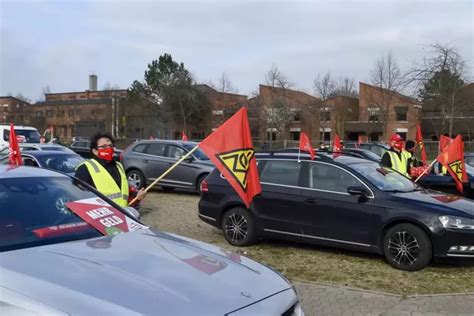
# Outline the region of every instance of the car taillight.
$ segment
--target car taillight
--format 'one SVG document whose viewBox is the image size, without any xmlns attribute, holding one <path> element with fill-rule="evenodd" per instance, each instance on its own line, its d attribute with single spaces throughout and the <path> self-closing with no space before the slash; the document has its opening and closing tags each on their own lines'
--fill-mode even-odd
<svg viewBox="0 0 474 316">
<path fill-rule="evenodd" d="M 200 185 L 200 191 L 204 193 L 204 192 L 208 192 L 209 191 L 208 184 L 206 180 L 203 180 Z"/>
</svg>

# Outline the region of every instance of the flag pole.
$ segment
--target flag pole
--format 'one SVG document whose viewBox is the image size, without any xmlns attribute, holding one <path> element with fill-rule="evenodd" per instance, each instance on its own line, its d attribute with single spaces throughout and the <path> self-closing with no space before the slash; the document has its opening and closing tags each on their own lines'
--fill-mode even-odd
<svg viewBox="0 0 474 316">
<path fill-rule="evenodd" d="M 199 145 L 200 144 L 198 144 L 186 154 L 177 161 L 176 162 L 176 163 L 166 170 L 161 176 L 156 179 L 147 187 L 146 186 L 145 192 L 148 192 L 153 186 L 167 175 L 182 162 L 189 157 L 192 153 L 198 149 Z M 130 205 L 131 205 L 136 202 L 137 198 L 136 196 L 129 204 Z"/>
<path fill-rule="evenodd" d="M 417 182 L 426 172 L 430 170 L 437 160 L 436 158 L 428 167 L 429 168 L 424 169 L 423 171 L 414 182 Z"/>
<path fill-rule="evenodd" d="M 300 163 L 301 162 L 300 157 L 301 150 L 299 147 L 298 156 L 298 163 Z"/>
</svg>

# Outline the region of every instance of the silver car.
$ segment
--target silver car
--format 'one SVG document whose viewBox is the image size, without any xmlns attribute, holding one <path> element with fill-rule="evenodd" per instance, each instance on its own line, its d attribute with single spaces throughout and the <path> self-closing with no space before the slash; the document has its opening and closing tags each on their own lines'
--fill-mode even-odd
<svg viewBox="0 0 474 316">
<path fill-rule="evenodd" d="M 197 142 L 163 140 L 143 140 L 134 143 L 122 152 L 122 162 L 126 171 L 129 182 L 140 188 L 145 186 L 153 181 L 161 175 L 177 161 L 198 144 Z M 198 191 L 202 181 L 214 168 L 214 166 L 207 156 L 198 148 L 189 158 L 178 165 L 174 170 L 158 183 L 164 190 L 172 190 L 175 188 L 183 188 Z"/>
<path fill-rule="evenodd" d="M 67 201 L 106 201 L 130 220 L 138 221 L 131 214 L 73 178 L 50 170 L 28 167 L 14 167 L 0 166 L 0 315 L 302 315 L 301 307 L 293 287 L 287 280 L 272 270 L 245 257 L 202 242 L 147 228 L 111 236 L 105 236 L 70 211 Z"/>
</svg>

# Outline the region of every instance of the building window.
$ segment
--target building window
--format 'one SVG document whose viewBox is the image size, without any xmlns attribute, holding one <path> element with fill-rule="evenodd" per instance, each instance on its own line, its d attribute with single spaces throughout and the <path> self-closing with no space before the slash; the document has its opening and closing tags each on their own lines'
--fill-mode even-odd
<svg viewBox="0 0 474 316">
<path fill-rule="evenodd" d="M 301 111 L 295 111 L 293 117 L 293 121 L 296 122 L 301 122 Z"/>
<path fill-rule="evenodd" d="M 407 121 L 407 117 L 408 107 L 404 106 L 406 107 L 395 107 L 396 117 L 396 121 Z"/>
<path fill-rule="evenodd" d="M 68 110 L 68 115 L 69 117 L 73 117 L 74 115 L 74 110 Z"/>
<path fill-rule="evenodd" d="M 80 115 L 81 111 L 80 109 L 76 109 L 75 112 L 76 115 Z"/>
<path fill-rule="evenodd" d="M 369 113 L 368 120 L 370 122 L 379 122 L 380 116 L 379 118 L 380 112 L 380 108 L 376 107 L 370 107 L 372 108 L 368 108 L 368 115 Z"/>
<path fill-rule="evenodd" d="M 328 142 L 331 140 L 331 128 L 320 128 L 320 137 L 321 141 Z"/>
<path fill-rule="evenodd" d="M 300 131 L 291 131 L 290 134 L 290 139 L 293 141 L 299 141 L 300 135 Z"/>
<path fill-rule="evenodd" d="M 331 112 L 329 107 L 323 107 L 325 108 L 321 108 L 320 119 L 321 122 L 329 122 L 331 119 Z"/>
<path fill-rule="evenodd" d="M 46 112 L 46 116 L 49 117 L 54 117 L 54 111 L 52 110 L 47 110 Z"/>
<path fill-rule="evenodd" d="M 36 117 L 42 117 L 43 116 L 43 112 L 41 111 L 36 111 L 35 114 Z"/>
</svg>

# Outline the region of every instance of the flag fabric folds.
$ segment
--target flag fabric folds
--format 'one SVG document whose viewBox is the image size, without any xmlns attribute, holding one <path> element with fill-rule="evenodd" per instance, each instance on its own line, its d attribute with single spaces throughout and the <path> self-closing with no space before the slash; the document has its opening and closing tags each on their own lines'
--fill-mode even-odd
<svg viewBox="0 0 474 316">
<path fill-rule="evenodd" d="M 340 138 L 338 134 L 336 134 L 334 139 L 333 146 L 333 158 L 336 158 L 340 156 L 342 151 L 342 146 Z"/>
<path fill-rule="evenodd" d="M 418 122 L 417 126 L 416 137 L 416 141 L 419 147 L 421 155 L 421 158 L 425 166 L 427 164 L 427 160 L 426 149 L 424 145 L 422 133 L 420 124 Z"/>
<path fill-rule="evenodd" d="M 315 151 L 311 144 L 310 140 L 306 133 L 302 132 L 300 134 L 299 146 L 299 150 L 302 151 L 307 152 L 311 155 L 311 159 L 314 160 L 315 156 Z"/>
<path fill-rule="evenodd" d="M 187 136 L 183 130 L 182 132 L 182 141 L 188 141 L 189 140 Z"/>
<path fill-rule="evenodd" d="M 10 124 L 9 145 L 9 164 L 12 165 L 18 166 L 23 164 L 21 154 L 20 148 L 19 147 L 17 138 L 15 132 L 13 123 Z"/>
<path fill-rule="evenodd" d="M 358 138 L 358 140 L 356 144 L 356 148 L 360 148 L 360 147 L 362 144 L 363 142 L 362 137 L 359 133 Z"/>
<path fill-rule="evenodd" d="M 463 183 L 467 181 L 467 176 L 465 167 L 464 156 L 464 144 L 460 135 L 458 135 L 439 155 L 436 160 L 443 165 L 448 171 L 455 181 L 457 189 L 462 193 L 463 191 Z"/>
<path fill-rule="evenodd" d="M 442 135 L 440 136 L 439 147 L 439 151 L 440 153 L 444 151 L 445 149 L 453 140 L 452 138 Z"/>
<path fill-rule="evenodd" d="M 257 166 L 252 143 L 246 108 L 241 108 L 239 111 L 201 142 L 199 146 L 205 153 L 227 180 L 243 201 L 248 208 L 254 196 L 261 192 L 261 188 L 259 179 Z"/>
</svg>

